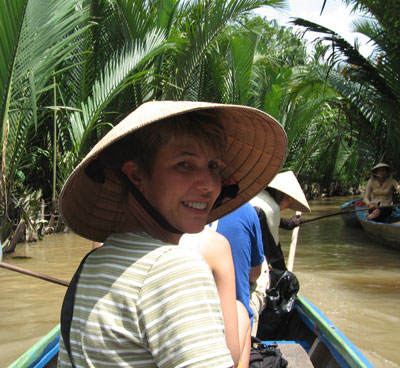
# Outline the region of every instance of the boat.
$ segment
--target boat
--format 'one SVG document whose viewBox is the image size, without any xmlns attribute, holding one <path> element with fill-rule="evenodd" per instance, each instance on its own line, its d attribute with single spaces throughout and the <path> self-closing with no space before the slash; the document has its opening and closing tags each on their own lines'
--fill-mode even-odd
<svg viewBox="0 0 400 368">
<path fill-rule="evenodd" d="M 384 245 L 399 249 L 400 249 L 400 207 L 395 206 L 391 216 L 386 219 L 385 218 L 385 222 L 380 222 L 372 220 L 368 220 L 366 217 L 367 215 L 365 211 L 357 212 L 357 217 L 361 225 L 366 233 L 372 240 Z M 362 209 L 363 207 L 356 206 L 356 209 Z"/>
<path fill-rule="evenodd" d="M 57 367 L 57 361 L 59 348 L 60 332 L 60 323 L 47 334 L 9 366 L 8 368 L 40 368 L 45 367 L 50 368 Z"/>
<path fill-rule="evenodd" d="M 284 339 L 263 342 L 267 345 L 271 343 L 277 344 L 283 355 L 289 362 L 288 368 L 292 367 L 339 368 L 373 368 L 373 366 L 365 357 L 321 311 L 300 295 L 296 297 L 295 307 L 288 326 L 288 336 Z M 17 360 L 8 367 L 12 368 L 29 367 L 29 368 L 56 367 L 60 334 L 60 325 L 57 326 L 26 352 Z M 306 365 L 298 362 L 305 359 Z M 295 363 L 290 359 L 296 359 Z"/>
<path fill-rule="evenodd" d="M 362 202 L 362 198 L 357 198 L 350 201 L 346 202 L 340 207 L 343 212 L 341 215 L 341 217 L 343 221 L 346 226 L 355 228 L 357 227 L 361 227 L 361 225 L 358 219 L 357 215 L 355 211 L 356 207 L 356 205 L 361 206 L 365 205 Z"/>
</svg>

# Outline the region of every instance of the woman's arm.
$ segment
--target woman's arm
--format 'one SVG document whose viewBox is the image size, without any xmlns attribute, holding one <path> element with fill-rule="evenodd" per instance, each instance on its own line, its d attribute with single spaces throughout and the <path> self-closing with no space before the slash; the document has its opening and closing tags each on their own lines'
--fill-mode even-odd
<svg viewBox="0 0 400 368">
<path fill-rule="evenodd" d="M 372 181 L 370 178 L 369 180 L 366 187 L 364 194 L 363 200 L 368 207 L 374 206 L 370 203 L 370 202 L 372 191 Z"/>
<path fill-rule="evenodd" d="M 256 282 L 258 278 L 261 274 L 262 268 L 262 264 L 251 268 L 250 271 L 249 279 L 250 283 L 252 283 Z"/>
<path fill-rule="evenodd" d="M 221 302 L 221 306 L 224 320 L 226 341 L 228 347 L 230 351 L 236 367 L 240 361 L 241 349 L 239 341 L 238 315 L 236 305 L 235 276 L 230 244 L 226 238 L 220 234 L 206 228 L 203 232 L 200 245 L 200 252 L 203 256 L 208 264 L 213 274 Z"/>
</svg>

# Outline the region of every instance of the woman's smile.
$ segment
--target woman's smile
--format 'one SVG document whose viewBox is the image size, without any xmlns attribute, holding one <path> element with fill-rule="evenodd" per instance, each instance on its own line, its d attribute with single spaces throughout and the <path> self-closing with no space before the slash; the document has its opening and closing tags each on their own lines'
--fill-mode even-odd
<svg viewBox="0 0 400 368">
<path fill-rule="evenodd" d="M 207 208 L 208 204 L 208 202 L 183 202 L 184 206 L 198 210 L 205 210 Z"/>
</svg>

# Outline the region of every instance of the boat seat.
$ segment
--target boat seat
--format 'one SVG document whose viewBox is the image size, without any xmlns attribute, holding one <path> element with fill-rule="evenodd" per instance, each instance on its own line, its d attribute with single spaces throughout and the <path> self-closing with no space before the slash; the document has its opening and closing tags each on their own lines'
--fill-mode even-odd
<svg viewBox="0 0 400 368">
<path fill-rule="evenodd" d="M 288 362 L 288 368 L 312 368 L 314 367 L 308 355 L 303 346 L 298 343 L 289 343 L 277 341 L 278 347 L 282 353 L 282 355 Z"/>
</svg>

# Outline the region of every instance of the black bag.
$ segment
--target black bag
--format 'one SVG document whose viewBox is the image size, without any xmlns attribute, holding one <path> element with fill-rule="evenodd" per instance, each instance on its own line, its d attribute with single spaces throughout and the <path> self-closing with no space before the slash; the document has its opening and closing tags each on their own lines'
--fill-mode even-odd
<svg viewBox="0 0 400 368">
<path fill-rule="evenodd" d="M 262 340 L 277 340 L 285 336 L 290 317 L 294 309 L 298 290 L 299 292 L 299 283 L 297 277 L 291 272 L 287 270 L 280 270 L 274 269 L 270 271 L 271 287 L 266 290 L 266 306 L 259 316 L 259 320 L 257 333 L 257 337 Z"/>
<path fill-rule="evenodd" d="M 252 336 L 252 346 L 250 356 L 249 368 L 284 368 L 288 366 L 288 362 L 283 358 L 281 352 L 276 344 L 265 345 L 258 339 Z"/>
</svg>

